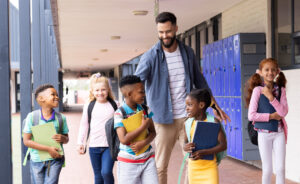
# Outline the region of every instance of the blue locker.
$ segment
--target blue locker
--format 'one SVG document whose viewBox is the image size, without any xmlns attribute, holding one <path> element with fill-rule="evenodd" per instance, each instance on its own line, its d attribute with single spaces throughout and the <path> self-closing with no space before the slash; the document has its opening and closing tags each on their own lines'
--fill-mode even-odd
<svg viewBox="0 0 300 184">
<path fill-rule="evenodd" d="M 235 113 L 236 115 L 235 110 L 235 99 L 233 98 L 229 98 L 229 102 L 230 106 L 229 108 L 230 112 L 229 112 L 231 119 L 230 132 L 230 136 L 231 148 L 230 146 L 231 151 L 231 155 L 232 157 L 236 157 L 236 122 Z"/>
<path fill-rule="evenodd" d="M 223 41 L 221 40 L 219 41 L 218 50 L 219 54 L 218 55 L 218 79 L 219 83 L 218 90 L 218 95 L 220 96 L 224 96 L 224 79 L 223 62 Z"/>
<path fill-rule="evenodd" d="M 234 79 L 233 66 L 234 60 L 233 56 L 234 58 L 233 51 L 233 36 L 232 36 L 228 38 L 228 55 L 227 68 L 228 66 L 227 70 L 229 77 L 229 90 L 228 88 L 229 92 L 229 96 L 234 96 L 233 92 L 234 88 Z"/>
<path fill-rule="evenodd" d="M 205 54 L 206 50 L 205 52 L 206 46 L 204 46 L 202 51 L 203 53 L 202 52 L 203 56 L 202 54 L 202 59 L 200 59 L 201 69 L 202 74 L 205 78 L 205 62 L 206 58 Z"/>
<path fill-rule="evenodd" d="M 206 50 L 206 57 L 207 55 L 206 64 L 206 79 L 209 86 L 210 87 L 211 87 L 210 84 L 211 86 L 210 81 L 210 45 L 207 45 Z"/>
<path fill-rule="evenodd" d="M 207 74 L 206 73 L 206 59 L 207 61 L 206 50 L 207 46 L 204 46 L 203 49 L 203 56 L 201 61 L 201 65 L 202 73 L 206 80 L 207 75 L 206 77 Z"/>
<path fill-rule="evenodd" d="M 241 159 L 242 159 L 243 148 L 242 139 L 243 141 L 242 133 L 243 129 L 242 128 L 242 115 L 241 111 L 242 105 L 241 98 L 236 98 L 235 101 L 235 105 L 236 113 L 235 115 L 236 129 L 235 133 L 236 131 L 236 158 Z"/>
<path fill-rule="evenodd" d="M 265 34 L 261 33 L 240 33 L 216 42 L 205 46 L 204 48 L 203 72 L 217 102 L 223 111 L 231 118 L 231 122 L 226 124 L 223 122 L 227 138 L 227 154 L 234 158 L 242 160 L 256 160 L 260 159 L 258 150 L 252 146 L 247 136 L 243 135 L 246 131 L 246 114 L 244 106 L 245 106 L 243 99 L 244 94 L 242 89 L 249 76 L 248 73 L 254 73 L 255 68 L 254 65 L 258 65 L 259 61 L 265 57 Z M 213 115 L 211 108 L 209 108 L 209 113 Z"/>
<path fill-rule="evenodd" d="M 214 55 L 214 45 L 212 44 L 210 44 L 210 56 L 209 69 L 210 85 L 211 89 L 214 95 L 214 89 L 215 91 L 214 87 L 214 83 L 215 81 L 213 77 L 213 71 Z"/>
<path fill-rule="evenodd" d="M 213 84 L 213 94 L 217 96 L 218 96 L 217 93 L 217 87 L 218 83 L 217 78 L 216 68 L 218 61 L 218 42 L 215 42 L 211 45 L 213 45 L 213 60 L 211 64 L 212 68 L 212 72 Z"/>
<path fill-rule="evenodd" d="M 228 73 L 229 69 L 229 65 L 228 62 L 229 64 L 228 53 L 228 38 L 225 38 L 223 41 L 223 59 L 224 69 L 223 67 L 224 75 L 224 96 L 229 96 L 229 71 Z"/>
<path fill-rule="evenodd" d="M 231 125 L 232 121 L 231 123 L 227 123 L 227 125 L 225 127 L 227 138 L 227 154 L 231 156 L 232 154 L 232 140 L 231 142 L 232 138 L 231 129 L 232 123 Z M 225 113 L 231 117 L 230 114 L 230 99 L 229 97 L 225 97 L 224 102 Z"/>
<path fill-rule="evenodd" d="M 234 81 L 235 79 L 234 91 L 233 95 L 236 96 L 240 96 L 242 91 L 241 82 L 241 66 L 240 49 L 240 35 L 235 35 L 233 39 L 234 47 L 234 70 L 233 68 L 234 74 Z"/>
</svg>

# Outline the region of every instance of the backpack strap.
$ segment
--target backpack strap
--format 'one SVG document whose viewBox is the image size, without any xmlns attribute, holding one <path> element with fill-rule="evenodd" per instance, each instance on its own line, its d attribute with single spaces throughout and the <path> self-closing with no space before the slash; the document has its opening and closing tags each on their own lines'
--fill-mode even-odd
<svg viewBox="0 0 300 184">
<path fill-rule="evenodd" d="M 124 108 L 122 106 L 119 108 L 123 116 L 123 119 L 126 119 L 128 117 L 126 116 L 127 114 Z"/>
<path fill-rule="evenodd" d="M 148 117 L 148 106 L 144 104 L 141 104 L 142 107 L 145 112 L 147 117 Z"/>
<path fill-rule="evenodd" d="M 88 106 L 88 123 L 90 126 L 91 118 L 92 110 L 93 110 L 96 100 L 94 100 L 90 102 Z"/>
<path fill-rule="evenodd" d="M 55 112 L 55 115 L 59 123 L 59 129 L 58 133 L 61 134 L 62 134 L 63 126 L 64 123 L 63 120 L 61 113 L 57 112 Z"/>
<path fill-rule="evenodd" d="M 32 126 L 40 125 L 39 124 L 41 110 L 34 110 L 32 113 Z"/>
<path fill-rule="evenodd" d="M 112 99 L 108 97 L 107 99 L 110 103 L 114 109 L 115 112 L 118 108 L 118 107 L 115 101 Z"/>
</svg>

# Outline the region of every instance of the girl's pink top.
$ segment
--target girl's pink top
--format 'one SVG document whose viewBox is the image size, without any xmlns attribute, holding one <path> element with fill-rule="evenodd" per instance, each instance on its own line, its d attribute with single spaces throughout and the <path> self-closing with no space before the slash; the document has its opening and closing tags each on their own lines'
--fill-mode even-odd
<svg viewBox="0 0 300 184">
<path fill-rule="evenodd" d="M 109 102 L 104 103 L 100 103 L 96 101 L 96 102 L 91 115 L 90 129 L 89 142 L 89 147 L 108 147 L 105 130 L 105 124 L 108 120 L 114 116 L 114 110 L 112 106 Z M 88 103 L 84 105 L 82 117 L 80 123 L 80 125 L 78 139 L 77 143 L 80 145 L 84 145 L 87 136 L 88 128 L 88 115 L 87 111 L 89 103 Z"/>
<path fill-rule="evenodd" d="M 257 121 L 268 122 L 269 120 L 269 113 L 258 113 L 257 111 L 259 98 L 262 93 L 263 86 L 258 86 L 253 89 L 253 90 L 249 106 L 248 115 L 249 122 L 250 121 Z M 281 88 L 281 93 L 280 102 L 275 98 L 270 103 L 274 108 L 278 114 L 282 117 L 283 126 L 286 140 L 287 143 L 287 139 L 288 131 L 287 124 L 284 117 L 287 115 L 288 111 L 288 107 L 286 95 L 286 91 L 284 87 Z"/>
</svg>

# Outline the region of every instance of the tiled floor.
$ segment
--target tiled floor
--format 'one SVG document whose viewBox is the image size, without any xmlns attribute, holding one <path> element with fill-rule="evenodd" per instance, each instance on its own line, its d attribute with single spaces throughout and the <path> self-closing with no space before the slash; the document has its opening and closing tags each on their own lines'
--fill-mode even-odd
<svg viewBox="0 0 300 184">
<path fill-rule="evenodd" d="M 93 184 L 93 174 L 88 154 L 82 156 L 77 153 L 76 149 L 79 124 L 82 113 L 68 112 L 65 113 L 70 131 L 70 142 L 64 146 L 66 158 L 66 167 L 62 169 L 60 177 L 60 184 Z M 261 183 L 261 170 L 255 167 L 236 160 L 229 158 L 224 159 L 219 167 L 220 179 L 220 184 L 256 184 Z M 168 184 L 177 184 L 178 175 L 180 166 L 182 161 L 182 153 L 179 144 L 176 144 L 171 159 L 169 166 L 168 177 Z M 286 184 L 295 184 L 297 183 L 286 180 Z M 19 183 L 20 179 L 15 179 L 15 184 Z M 15 173 L 15 177 L 20 177 L 20 174 Z M 275 183 L 275 177 L 273 176 L 273 183 Z M 114 168 L 114 173 L 116 173 L 116 168 Z"/>
</svg>

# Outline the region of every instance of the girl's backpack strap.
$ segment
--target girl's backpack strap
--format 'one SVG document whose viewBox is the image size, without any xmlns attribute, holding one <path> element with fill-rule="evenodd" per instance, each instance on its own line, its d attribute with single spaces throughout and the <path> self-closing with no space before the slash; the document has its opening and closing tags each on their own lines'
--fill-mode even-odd
<svg viewBox="0 0 300 184">
<path fill-rule="evenodd" d="M 220 164 L 222 159 L 226 157 L 227 153 L 227 150 L 225 150 L 216 154 L 217 164 L 219 165 Z M 220 122 L 221 127 L 220 125 L 222 132 L 223 130 L 223 132 L 225 136 L 226 139 L 226 133 L 222 124 Z"/>
<path fill-rule="evenodd" d="M 185 129 L 188 140 L 188 142 L 191 142 L 191 138 L 190 133 L 191 127 L 194 120 L 194 118 L 188 118 L 185 123 Z"/>
<path fill-rule="evenodd" d="M 210 122 L 215 122 L 215 117 L 211 115 L 210 116 L 207 112 L 207 121 Z"/>
</svg>

